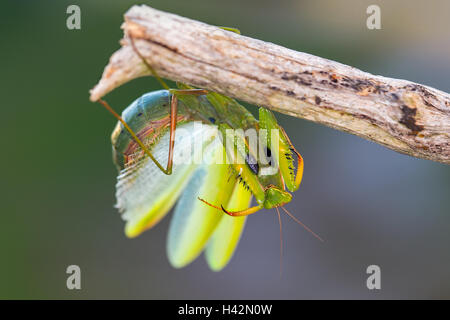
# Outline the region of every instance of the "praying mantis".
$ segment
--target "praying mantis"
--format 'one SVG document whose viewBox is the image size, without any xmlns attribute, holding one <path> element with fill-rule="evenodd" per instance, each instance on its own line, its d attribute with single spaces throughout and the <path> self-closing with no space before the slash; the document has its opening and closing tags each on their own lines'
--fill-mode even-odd
<svg viewBox="0 0 450 320">
<path fill-rule="evenodd" d="M 284 206 L 292 200 L 292 193 L 299 188 L 303 174 L 303 159 L 290 140 L 285 131 L 277 122 L 272 112 L 260 107 L 258 120 L 243 106 L 233 99 L 218 93 L 192 87 L 185 84 L 178 84 L 178 88 L 170 88 L 141 54 L 137 48 L 133 38 L 128 36 L 134 51 L 164 89 L 144 94 L 132 103 L 119 116 L 104 99 L 99 101 L 118 121 L 112 134 L 113 160 L 119 171 L 116 188 L 117 207 L 126 223 L 125 232 L 128 237 L 135 237 L 155 225 L 175 206 L 174 215 L 168 233 L 167 251 L 170 264 L 178 269 L 192 262 L 204 249 L 207 263 L 212 270 L 218 271 L 224 268 L 230 260 L 239 241 L 247 216 L 264 209 L 276 208 L 281 229 L 280 208 L 296 221 L 301 224 Z M 191 161 L 199 155 L 202 161 Z M 231 28 L 222 28 L 232 32 L 239 32 Z M 257 204 L 251 206 L 252 197 Z M 200 152 L 192 149 L 193 143 Z"/>
</svg>

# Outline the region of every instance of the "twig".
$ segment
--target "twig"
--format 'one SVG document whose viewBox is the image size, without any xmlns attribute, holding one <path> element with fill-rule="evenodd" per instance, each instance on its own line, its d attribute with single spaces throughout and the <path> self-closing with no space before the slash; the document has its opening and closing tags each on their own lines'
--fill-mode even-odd
<svg viewBox="0 0 450 320">
<path fill-rule="evenodd" d="M 122 48 L 113 54 L 98 85 L 91 90 L 91 100 L 95 101 L 119 86 L 135 78 L 149 75 L 149 71 L 131 47 L 127 35 L 132 36 L 139 51 L 153 68 L 163 77 L 213 91 L 293 116 L 306 119 L 357 135 L 409 155 L 450 164 L 450 95 L 433 88 L 403 80 L 376 76 L 336 62 L 247 37 L 196 21 L 143 6 L 132 6 L 125 15 L 125 22 L 122 27 L 125 31 Z"/>
</svg>

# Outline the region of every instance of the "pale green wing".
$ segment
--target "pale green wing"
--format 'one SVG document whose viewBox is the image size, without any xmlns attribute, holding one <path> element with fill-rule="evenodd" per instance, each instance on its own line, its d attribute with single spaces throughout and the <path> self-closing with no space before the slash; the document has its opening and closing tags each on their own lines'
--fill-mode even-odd
<svg viewBox="0 0 450 320">
<path fill-rule="evenodd" d="M 183 189 L 198 166 L 192 159 L 196 149 L 194 145 L 202 140 L 205 147 L 209 144 L 218 132 L 215 127 L 204 125 L 200 126 L 193 123 L 188 123 L 177 126 L 175 137 L 173 174 L 169 175 L 165 174 L 147 157 L 138 163 L 123 170 L 119 174 L 116 189 L 117 207 L 126 223 L 125 232 L 128 237 L 136 237 L 145 230 L 152 227 L 162 219 L 175 203 Z M 151 150 L 156 159 L 165 166 L 168 158 L 169 133 L 165 133 Z"/>
<path fill-rule="evenodd" d="M 207 245 L 205 255 L 209 267 L 214 271 L 219 271 L 225 267 L 230 260 L 235 250 L 238 243 L 246 221 L 247 216 L 237 217 L 233 217 L 226 214 L 222 214 L 223 216 Z M 226 209 L 230 211 L 246 210 L 250 205 L 252 194 L 240 183 L 236 183 L 232 196 L 226 208 Z"/>
<path fill-rule="evenodd" d="M 168 258 L 173 267 L 179 268 L 187 265 L 192 261 L 200 254 L 223 215 L 221 211 L 206 204 L 198 199 L 199 197 L 216 206 L 226 205 L 229 201 L 236 181 L 233 177 L 229 180 L 230 174 L 229 165 L 225 164 L 218 164 L 213 160 L 215 164 L 202 164 L 196 170 L 191 180 L 183 192 L 176 207 L 169 229 L 167 247 Z M 217 139 L 216 144 L 210 155 L 212 159 L 219 159 L 223 161 L 225 151 L 220 139 Z"/>
</svg>

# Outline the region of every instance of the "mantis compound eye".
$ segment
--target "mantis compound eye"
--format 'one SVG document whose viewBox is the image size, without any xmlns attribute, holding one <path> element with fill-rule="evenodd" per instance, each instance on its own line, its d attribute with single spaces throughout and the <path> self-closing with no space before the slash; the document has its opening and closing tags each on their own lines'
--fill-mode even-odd
<svg viewBox="0 0 450 320">
<path fill-rule="evenodd" d="M 251 154 L 247 153 L 246 158 L 245 156 L 245 161 L 248 166 L 255 175 L 257 175 L 259 171 L 259 166 L 256 160 Z"/>
</svg>

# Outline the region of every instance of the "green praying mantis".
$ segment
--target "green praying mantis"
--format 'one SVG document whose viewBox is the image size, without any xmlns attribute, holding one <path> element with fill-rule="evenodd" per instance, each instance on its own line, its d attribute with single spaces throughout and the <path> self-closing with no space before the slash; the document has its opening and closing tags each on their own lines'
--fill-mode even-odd
<svg viewBox="0 0 450 320">
<path fill-rule="evenodd" d="M 151 73 L 165 89 L 145 94 L 136 100 L 119 115 L 103 100 L 98 101 L 119 120 L 112 134 L 113 160 L 119 171 L 116 188 L 117 207 L 126 223 L 125 232 L 128 237 L 135 237 L 156 224 L 175 206 L 174 213 L 168 233 L 167 251 L 170 264 L 178 269 L 192 262 L 204 249 L 207 263 L 212 270 L 219 271 L 225 267 L 233 255 L 244 227 L 247 216 L 263 209 L 276 208 L 281 229 L 281 220 L 279 208 L 283 209 L 291 218 L 312 232 L 283 207 L 292 200 L 292 193 L 298 189 L 303 176 L 303 159 L 294 147 L 283 128 L 278 124 L 272 112 L 264 108 L 259 108 L 259 120 L 235 100 L 220 94 L 178 83 L 178 88 L 169 88 L 138 50 L 132 37 L 128 36 L 133 49 Z M 229 31 L 239 32 L 231 28 L 222 28 Z M 251 206 L 253 196 L 256 204 Z"/>
</svg>

